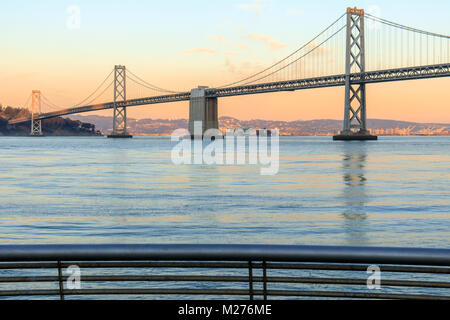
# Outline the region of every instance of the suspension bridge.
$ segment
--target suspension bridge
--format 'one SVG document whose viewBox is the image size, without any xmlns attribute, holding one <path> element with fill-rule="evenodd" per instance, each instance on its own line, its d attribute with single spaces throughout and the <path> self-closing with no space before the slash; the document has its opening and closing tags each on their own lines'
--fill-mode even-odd
<svg viewBox="0 0 450 320">
<path fill-rule="evenodd" d="M 340 86 L 344 87 L 345 93 L 343 130 L 333 138 L 337 140 L 376 140 L 377 136 L 371 135 L 366 125 L 367 114 L 366 101 L 366 84 L 444 77 L 450 76 L 450 36 L 421 30 L 377 17 L 356 8 L 347 8 L 346 12 L 307 43 L 286 57 L 263 70 L 239 80 L 213 88 L 201 87 L 185 91 L 169 90 L 154 85 L 140 77 L 124 66 L 117 65 L 99 86 L 86 98 L 74 106 L 62 107 L 55 104 L 38 90 L 33 90 L 24 106 L 31 111 L 29 116 L 9 120 L 10 126 L 27 122 L 31 122 L 31 135 L 42 135 L 42 120 L 69 115 L 108 109 L 114 110 L 112 138 L 127 138 L 131 136 L 127 128 L 127 107 L 182 101 L 189 101 L 189 132 L 194 133 L 194 122 L 201 121 L 203 126 L 203 133 L 210 129 L 218 129 L 218 98 L 234 96 Z M 108 97 L 113 91 L 113 99 L 108 101 Z"/>
</svg>

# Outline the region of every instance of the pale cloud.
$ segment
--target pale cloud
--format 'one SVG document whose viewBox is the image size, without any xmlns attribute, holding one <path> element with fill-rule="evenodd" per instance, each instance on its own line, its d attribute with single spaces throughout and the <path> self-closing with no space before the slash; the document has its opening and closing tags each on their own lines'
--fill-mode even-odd
<svg viewBox="0 0 450 320">
<path fill-rule="evenodd" d="M 246 50 L 250 49 L 250 47 L 248 45 L 244 44 L 242 44 L 242 43 L 238 45 L 239 49 Z"/>
<path fill-rule="evenodd" d="M 227 49 L 228 50 L 222 53 L 227 56 L 240 54 L 242 53 L 237 51 L 245 50 L 249 50 L 250 48 L 249 46 L 245 44 L 232 41 L 223 37 L 224 36 L 218 35 L 210 35 L 206 38 L 217 42 Z"/>
<path fill-rule="evenodd" d="M 194 49 L 182 51 L 182 54 L 192 54 L 199 53 L 216 54 L 217 52 L 217 51 L 213 49 L 209 48 L 197 48 L 195 49 Z"/>
<path fill-rule="evenodd" d="M 228 51 L 224 52 L 225 57 L 226 56 L 239 55 L 241 54 L 241 53 L 233 51 Z"/>
<path fill-rule="evenodd" d="M 233 63 L 227 58 L 225 61 L 225 65 L 227 69 L 230 73 L 236 73 L 238 68 L 237 68 L 235 64 Z"/>
<path fill-rule="evenodd" d="M 302 14 L 302 11 L 297 9 L 288 9 L 286 12 L 287 15 L 292 16 L 298 16 Z"/>
<path fill-rule="evenodd" d="M 218 27 L 223 27 L 231 24 L 231 21 L 229 20 L 224 20 L 217 24 Z"/>
<path fill-rule="evenodd" d="M 222 44 L 224 44 L 229 45 L 231 42 L 223 37 L 224 36 L 216 35 L 209 35 L 208 38 L 211 39 L 212 39 Z"/>
<path fill-rule="evenodd" d="M 243 10 L 254 11 L 259 15 L 260 13 L 261 15 L 264 0 L 253 0 L 249 3 L 242 3 L 237 5 L 238 8 Z"/>
<path fill-rule="evenodd" d="M 264 43 L 265 44 L 270 48 L 274 50 L 276 50 L 284 48 L 288 46 L 287 44 L 281 43 L 268 36 L 261 34 L 256 33 L 252 33 L 247 36 L 248 39 Z"/>
<path fill-rule="evenodd" d="M 310 42 L 306 47 L 306 52 L 310 52 L 309 51 L 318 53 L 319 54 L 327 54 L 331 53 L 331 49 L 329 49 L 325 47 L 324 46 L 314 42 Z"/>
<path fill-rule="evenodd" d="M 260 71 L 263 67 L 262 65 L 255 63 L 251 61 L 245 61 L 239 64 L 234 63 L 228 58 L 226 58 L 225 62 L 225 66 L 227 70 L 227 71 L 240 77 L 246 77 Z"/>
</svg>

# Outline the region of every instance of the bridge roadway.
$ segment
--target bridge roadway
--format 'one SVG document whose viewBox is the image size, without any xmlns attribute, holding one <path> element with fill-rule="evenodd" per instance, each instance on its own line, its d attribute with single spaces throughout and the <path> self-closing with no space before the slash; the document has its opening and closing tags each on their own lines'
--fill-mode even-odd
<svg viewBox="0 0 450 320">
<path fill-rule="evenodd" d="M 223 88 L 214 88 L 206 89 L 206 97 L 224 97 L 285 91 L 293 91 L 307 89 L 340 86 L 345 86 L 345 74 L 339 75 L 312 78 L 248 85 Z M 450 64 L 440 64 L 434 65 L 411 67 L 356 73 L 350 75 L 350 80 L 352 84 L 370 83 L 378 83 L 385 82 L 446 77 L 450 76 Z M 116 103 L 120 107 L 124 106 L 129 107 L 190 100 L 190 91 L 181 93 L 127 100 L 126 102 Z M 114 102 L 107 102 L 107 103 L 70 108 L 48 113 L 42 113 L 34 120 L 43 120 L 66 115 L 82 113 L 114 108 Z M 31 118 L 21 118 L 10 120 L 8 124 L 17 124 L 31 121 Z"/>
</svg>

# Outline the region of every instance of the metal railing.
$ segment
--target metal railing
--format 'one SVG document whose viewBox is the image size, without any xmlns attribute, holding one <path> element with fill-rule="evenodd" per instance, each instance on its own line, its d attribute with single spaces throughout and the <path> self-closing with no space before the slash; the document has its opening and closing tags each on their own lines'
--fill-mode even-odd
<svg viewBox="0 0 450 320">
<path fill-rule="evenodd" d="M 162 299 L 208 299 L 212 298 L 251 299 L 287 298 L 426 299 L 450 299 L 450 249 L 387 248 L 271 245 L 34 245 L 22 246 L 0 246 L 0 298 L 6 299 L 41 298 L 114 299 L 118 298 L 133 299 L 157 298 Z"/>
</svg>

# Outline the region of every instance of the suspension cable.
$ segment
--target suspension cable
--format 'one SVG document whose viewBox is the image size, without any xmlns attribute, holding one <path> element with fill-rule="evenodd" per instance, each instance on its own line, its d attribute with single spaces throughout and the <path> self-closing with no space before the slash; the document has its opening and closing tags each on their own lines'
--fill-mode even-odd
<svg viewBox="0 0 450 320">
<path fill-rule="evenodd" d="M 306 53 L 295 60 L 284 66 L 276 70 L 269 74 L 249 82 L 244 83 L 243 85 L 247 85 L 266 78 L 273 74 L 278 72 L 286 68 L 294 63 L 295 63 L 320 47 L 325 43 L 336 35 L 343 30 L 343 29 L 347 27 L 344 25 L 338 30 L 329 37 L 312 49 Z"/>
<path fill-rule="evenodd" d="M 400 24 L 384 19 L 377 17 L 367 13 L 365 13 L 365 16 L 370 19 L 384 24 L 392 26 L 409 31 L 410 31 L 427 35 L 432 36 L 450 39 L 450 36 L 434 33 L 419 29 L 414 28 L 404 25 Z"/>
<path fill-rule="evenodd" d="M 58 109 L 56 110 L 62 109 L 62 107 L 55 104 L 49 100 L 46 96 L 41 93 L 41 97 L 43 98 L 45 104 L 50 107 L 54 109 Z"/>
<path fill-rule="evenodd" d="M 144 80 L 135 74 L 129 69 L 127 69 L 127 77 L 134 82 L 140 85 L 153 90 L 162 92 L 173 93 L 179 93 L 181 92 L 175 91 L 174 91 L 158 87 Z M 128 75 L 130 74 L 136 78 L 139 80 L 136 80 Z M 141 83 L 137 82 L 139 81 L 143 83 Z"/>
<path fill-rule="evenodd" d="M 114 82 L 114 80 L 112 80 L 108 86 L 99 94 L 94 98 L 89 101 L 86 105 L 90 105 L 92 103 L 101 96 L 109 89 L 110 89 Z M 77 105 L 70 108 L 70 109 L 78 107 L 80 105 Z"/>
<path fill-rule="evenodd" d="M 99 90 L 106 82 L 110 77 L 114 71 L 114 68 L 108 75 L 94 91 L 88 96 L 84 99 L 78 103 L 74 105 L 67 108 L 62 106 L 60 106 L 52 102 L 51 100 L 41 93 L 41 97 L 42 97 L 44 101 L 44 105 L 45 105 L 51 108 L 49 109 L 58 110 L 76 108 L 84 103 L 89 99 L 96 93 L 99 91 Z M 88 105 L 94 101 L 106 92 L 106 90 L 110 88 L 112 86 L 113 82 L 112 80 L 111 83 L 98 95 L 87 103 L 86 104 Z"/>
<path fill-rule="evenodd" d="M 282 63 L 297 53 L 301 50 L 305 48 L 312 43 L 319 37 L 327 31 L 342 19 L 346 14 L 347 13 L 344 13 L 337 19 L 325 29 L 317 35 L 311 40 L 289 55 L 283 59 L 272 65 L 263 70 L 248 77 L 235 82 L 233 82 L 216 88 L 223 88 L 235 85 L 236 84 L 240 83 L 255 77 L 269 70 Z"/>
<path fill-rule="evenodd" d="M 109 74 L 95 90 L 86 98 L 80 102 L 72 106 L 71 108 L 73 108 L 77 107 L 81 105 L 86 101 L 92 97 L 105 83 L 107 81 L 114 71 L 114 68 Z"/>
<path fill-rule="evenodd" d="M 30 99 L 32 95 L 31 93 L 30 93 L 24 105 L 23 105 L 25 109 L 28 109 L 28 107 L 27 107 L 29 103 Z"/>
<path fill-rule="evenodd" d="M 161 92 L 167 92 L 165 91 L 158 90 L 152 87 L 146 85 L 142 83 L 137 80 L 132 78 L 133 77 L 128 77 L 128 80 L 130 80 L 135 83 L 139 85 L 154 91 Z"/>
</svg>

